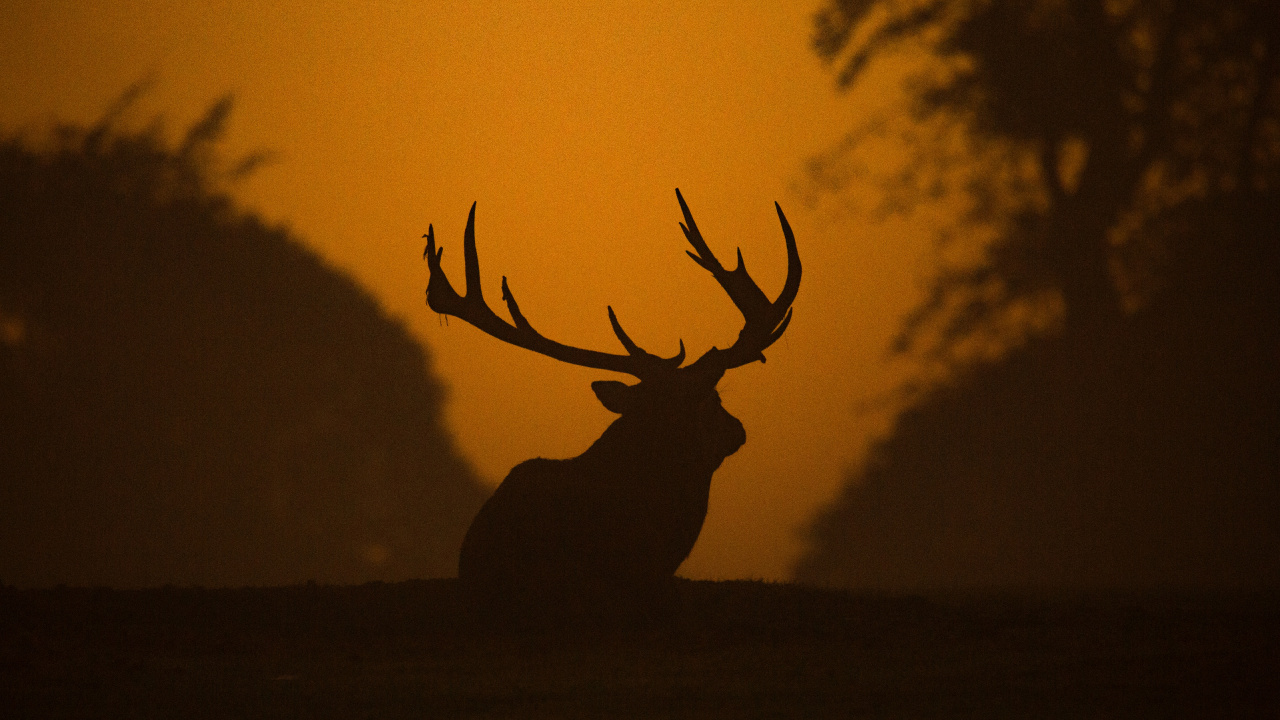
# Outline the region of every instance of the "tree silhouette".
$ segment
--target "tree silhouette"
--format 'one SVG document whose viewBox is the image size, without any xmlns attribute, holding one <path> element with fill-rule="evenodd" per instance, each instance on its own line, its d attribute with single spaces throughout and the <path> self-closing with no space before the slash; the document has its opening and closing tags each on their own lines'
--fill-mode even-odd
<svg viewBox="0 0 1280 720">
<path fill-rule="evenodd" d="M 157 125 L 143 132 L 118 130 L 114 121 L 135 91 L 94 127 L 60 126 L 42 146 L 12 136 L 0 143 L 0 560 L 0 579 L 24 585 L 67 583 L 131 586 L 166 583 L 220 585 L 289 583 L 307 580 L 346 582 L 452 574 L 464 530 L 486 495 L 441 424 L 442 387 L 431 374 L 423 349 L 349 277 L 327 265 L 288 233 L 237 207 L 225 192 L 227 181 L 252 170 L 261 154 L 224 168 L 216 150 L 232 101 L 221 100 L 171 148 Z"/>
<path fill-rule="evenodd" d="M 962 224 L 994 230 L 973 260 L 941 269 L 924 303 L 907 318 L 894 349 L 943 368 L 945 380 L 914 398 L 837 500 L 814 522 L 812 551 L 797 566 L 798 577 L 813 581 L 897 586 L 1001 584 L 1087 585 L 1280 583 L 1280 398 L 1274 366 L 1280 358 L 1280 212 L 1280 6 L 1259 0 L 861 1 L 834 1 L 817 17 L 816 49 L 841 67 L 840 82 L 849 86 L 878 57 L 909 45 L 931 47 L 937 61 L 915 78 L 916 122 L 961 125 L 968 135 L 969 169 L 949 188 L 937 188 L 949 157 L 941 146 L 916 147 L 917 162 L 894 190 L 905 206 L 949 189 L 969 208 Z M 855 142 L 824 162 L 847 162 Z"/>
</svg>

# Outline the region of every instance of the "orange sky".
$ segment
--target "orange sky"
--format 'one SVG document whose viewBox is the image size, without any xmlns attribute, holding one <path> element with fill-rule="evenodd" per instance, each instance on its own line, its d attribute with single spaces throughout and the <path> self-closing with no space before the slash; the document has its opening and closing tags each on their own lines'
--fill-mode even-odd
<svg viewBox="0 0 1280 720">
<path fill-rule="evenodd" d="M 159 83 L 130 119 L 139 124 L 162 112 L 176 132 L 228 90 L 238 97 L 227 148 L 234 154 L 269 147 L 281 160 L 239 187 L 245 205 L 289 226 L 336 265 L 349 270 L 430 347 L 437 371 L 451 388 L 448 421 L 466 455 L 492 484 L 523 458 L 572 456 L 584 450 L 614 417 L 597 404 L 588 383 L 608 373 L 571 367 L 501 344 L 457 320 L 445 328 L 422 302 L 427 277 L 420 237 L 433 222 L 452 278 L 461 283 L 461 237 L 468 207 L 477 200 L 477 246 L 491 304 L 505 274 L 526 316 L 543 334 L 569 344 L 619 352 L 604 310 L 611 303 L 629 334 L 650 352 L 671 355 L 682 337 L 692 356 L 735 339 L 742 320 L 716 283 L 685 256 L 673 188 L 681 187 L 709 244 L 727 265 L 740 246 L 753 276 L 772 297 L 785 275 L 785 252 L 772 201 L 780 201 L 797 235 L 805 272 L 791 327 L 767 354 L 770 362 L 732 371 L 720 385 L 725 406 L 745 424 L 749 442 L 717 473 L 704 532 L 681 574 L 698 578 L 783 578 L 798 551 L 800 526 L 838 487 L 876 422 L 855 412 L 856 405 L 886 390 L 892 375 L 883 361 L 887 337 L 919 292 L 925 238 L 907 225 L 874 224 L 825 203 L 806 202 L 804 161 L 832 146 L 868 113 L 892 111 L 894 95 L 873 82 L 851 97 L 836 95 L 830 75 L 809 49 L 810 17 L 818 3 L 653 1 L 549 2 L 183 2 L 152 0 L 76 2 L 1 0 L 0 10 L 0 124 L 39 131 L 52 119 L 91 121 L 130 83 L 154 71 Z"/>
</svg>

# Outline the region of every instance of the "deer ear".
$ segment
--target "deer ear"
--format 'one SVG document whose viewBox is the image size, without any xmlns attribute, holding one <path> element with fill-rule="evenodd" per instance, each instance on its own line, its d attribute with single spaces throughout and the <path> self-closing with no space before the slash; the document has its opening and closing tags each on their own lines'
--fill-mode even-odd
<svg viewBox="0 0 1280 720">
<path fill-rule="evenodd" d="M 605 408 L 620 415 L 631 409 L 633 396 L 632 390 L 634 386 L 629 386 L 622 382 L 609 380 L 592 382 L 591 387 L 599 400 Z"/>
</svg>

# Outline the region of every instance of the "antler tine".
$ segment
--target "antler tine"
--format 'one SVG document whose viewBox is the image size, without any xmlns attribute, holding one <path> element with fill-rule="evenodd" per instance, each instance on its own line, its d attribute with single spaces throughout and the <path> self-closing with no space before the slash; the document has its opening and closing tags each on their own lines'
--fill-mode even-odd
<svg viewBox="0 0 1280 720">
<path fill-rule="evenodd" d="M 607 308 L 610 322 L 615 334 L 631 356 L 650 355 L 633 342 L 621 326 L 611 306 Z M 681 338 L 679 342 L 679 350 L 676 356 L 667 359 L 657 358 L 672 369 L 678 368 L 685 358 L 686 351 Z"/>
<path fill-rule="evenodd" d="M 474 227 L 475 207 L 473 202 L 464 234 L 465 295 L 458 295 L 440 266 L 444 248 L 436 248 L 433 226 L 429 225 L 424 256 L 428 263 L 430 276 L 426 293 L 428 306 L 434 311 L 458 317 L 497 339 L 567 363 L 628 374 L 641 378 L 675 369 L 683 362 L 685 351 L 682 341 L 677 356 L 667 359 L 653 355 L 643 350 L 628 337 L 609 307 L 609 317 L 615 332 L 628 354 L 618 355 L 569 346 L 549 339 L 534 330 L 520 310 L 505 276 L 502 280 L 502 297 L 514 322 L 509 323 L 496 315 L 483 299 Z"/>
<path fill-rule="evenodd" d="M 746 271 L 740 248 L 737 252 L 737 267 L 732 271 L 725 270 L 704 240 L 682 195 L 677 188 L 676 193 L 685 221 L 681 227 L 694 252 L 686 252 L 699 266 L 711 273 L 743 315 L 745 323 L 736 342 L 729 348 L 723 351 L 713 348 L 694 364 L 704 366 L 714 365 L 716 369 L 723 370 L 741 366 L 757 360 L 765 362 L 764 351 L 781 337 L 791 319 L 791 306 L 798 292 L 801 275 L 801 265 L 793 232 L 779 204 L 775 204 L 786 242 L 788 255 L 788 272 L 784 286 L 777 299 L 771 302 Z"/>
</svg>

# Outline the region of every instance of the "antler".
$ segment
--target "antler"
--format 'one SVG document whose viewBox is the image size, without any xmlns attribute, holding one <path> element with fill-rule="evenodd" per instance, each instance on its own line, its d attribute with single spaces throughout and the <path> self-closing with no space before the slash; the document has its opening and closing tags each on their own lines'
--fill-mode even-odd
<svg viewBox="0 0 1280 720">
<path fill-rule="evenodd" d="M 740 249 L 737 253 L 737 269 L 726 271 L 702 238 L 685 200 L 677 188 L 676 193 L 685 221 L 681 226 L 687 239 L 696 252 L 686 252 L 697 264 L 712 274 L 741 312 L 745 320 L 745 324 L 734 344 L 726 350 L 711 349 L 691 365 L 717 374 L 758 360 L 765 362 L 763 351 L 773 344 L 783 333 L 791 320 L 791 306 L 798 292 L 801 276 L 801 265 L 793 232 L 780 206 L 774 202 L 786 241 L 788 257 L 788 270 L 783 289 L 776 300 L 771 302 L 747 272 Z"/>
<path fill-rule="evenodd" d="M 497 339 L 570 364 L 629 374 L 641 379 L 675 370 L 685 359 L 685 349 L 681 340 L 679 353 L 674 358 L 662 358 L 644 351 L 626 335 L 610 306 L 607 313 L 614 332 L 627 351 L 627 355 L 612 354 L 573 347 L 548 339 L 533 329 L 521 312 L 504 276 L 502 280 L 502 297 L 515 324 L 508 323 L 493 312 L 483 298 L 474 233 L 475 207 L 473 202 L 464 235 L 465 295 L 459 296 L 447 278 L 440 263 L 444 248 L 436 249 L 432 225 L 424 236 L 427 240 L 424 256 L 428 263 L 430 276 L 426 293 L 428 306 L 434 311 L 458 317 Z"/>
</svg>

